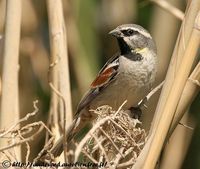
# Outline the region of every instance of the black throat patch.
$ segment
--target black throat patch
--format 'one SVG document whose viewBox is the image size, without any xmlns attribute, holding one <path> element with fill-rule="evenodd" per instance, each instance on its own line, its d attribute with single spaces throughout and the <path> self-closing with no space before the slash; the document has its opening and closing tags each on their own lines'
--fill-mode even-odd
<svg viewBox="0 0 200 169">
<path fill-rule="evenodd" d="M 130 53 L 131 53 L 131 49 L 123 39 L 124 38 L 120 38 L 116 39 L 118 40 L 119 47 L 122 55 L 124 55 Z"/>
<path fill-rule="evenodd" d="M 133 61 L 141 61 L 143 58 L 141 54 L 137 53 L 132 50 L 131 49 L 123 39 L 124 38 L 118 38 L 117 41 L 118 39 L 119 48 L 120 46 L 121 55 L 123 55 L 127 58 Z"/>
</svg>

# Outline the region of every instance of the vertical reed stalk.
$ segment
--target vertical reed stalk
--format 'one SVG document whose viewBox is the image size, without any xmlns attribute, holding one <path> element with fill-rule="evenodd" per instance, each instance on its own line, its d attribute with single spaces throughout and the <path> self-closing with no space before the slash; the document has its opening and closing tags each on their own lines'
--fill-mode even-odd
<svg viewBox="0 0 200 169">
<path fill-rule="evenodd" d="M 143 169 L 153 169 L 155 166 L 160 154 L 163 145 L 172 121 L 174 116 L 175 111 L 182 93 L 189 74 L 191 70 L 193 64 L 198 50 L 199 49 L 200 39 L 200 12 L 196 17 L 195 23 L 194 24 L 194 28 L 192 29 L 192 33 L 187 45 L 186 48 L 184 55 L 179 68 L 178 68 L 176 77 L 172 83 L 170 92 L 169 93 L 165 104 L 160 111 L 162 112 L 162 115 L 158 123 L 158 125 L 154 131 L 155 133 L 152 140 L 150 148 L 149 148 L 147 156 L 143 166 Z"/>
<path fill-rule="evenodd" d="M 6 9 L 5 30 L 5 40 L 4 51 L 3 58 L 4 56 L 3 64 L 2 85 L 1 109 L 0 126 L 1 129 L 5 129 L 10 123 L 10 125 L 18 121 L 20 117 L 19 108 L 18 90 L 18 86 L 19 56 L 19 45 L 20 39 L 21 17 L 21 1 L 15 0 L 7 0 L 6 3 Z M 16 157 L 17 155 L 17 160 L 21 160 L 21 149 L 16 147 L 15 151 Z M 1 146 L 5 146 L 7 144 L 5 140 L 1 140 Z"/>
<path fill-rule="evenodd" d="M 48 13 L 49 27 L 50 44 L 51 50 L 51 55 L 50 72 L 52 68 L 53 69 L 52 76 L 51 74 L 52 80 L 50 83 L 53 84 L 52 93 L 52 101 L 51 103 L 53 107 L 52 115 L 58 120 L 57 125 L 60 121 L 64 131 L 69 125 L 72 120 L 71 96 L 70 88 L 69 73 L 68 57 L 67 50 L 67 42 L 65 26 L 63 12 L 62 1 L 60 0 L 47 0 Z M 60 96 L 59 97 L 58 99 L 56 95 Z M 56 133 L 59 131 L 55 131 Z"/>
<path fill-rule="evenodd" d="M 170 107 L 166 107 L 166 103 L 167 99 L 169 101 L 168 97 L 173 85 L 174 87 L 174 80 L 179 76 L 177 73 L 177 69 L 178 71 L 180 65 L 184 66 L 188 65 L 189 67 L 188 63 L 185 65 L 180 64 L 182 61 L 185 52 L 185 48 L 187 47 L 189 43 L 189 39 L 194 26 L 194 21 L 200 8 L 200 1 L 196 0 L 191 0 L 188 4 L 184 19 L 181 27 L 175 48 L 172 57 L 165 81 L 165 84 L 162 90 L 157 108 L 154 117 L 149 135 L 149 138 L 138 158 L 136 163 L 133 168 L 136 169 L 146 168 L 150 169 L 153 168 L 158 158 L 161 148 L 163 145 L 163 140 L 165 139 L 165 135 L 166 133 L 161 134 L 160 131 L 162 131 L 158 128 L 161 126 L 159 125 L 165 125 L 161 127 L 166 131 L 166 128 L 168 132 L 168 128 L 172 121 L 173 116 L 172 114 L 176 113 L 170 108 L 171 110 L 166 110 Z M 160 145 L 155 145 L 155 136 L 156 132 L 158 136 L 159 135 L 159 139 L 161 139 Z M 168 118 L 167 124 L 170 120 L 170 124 L 166 125 L 166 121 L 162 124 L 161 123 L 162 120 L 162 123 L 164 118 Z M 176 97 L 180 95 L 180 89 L 176 96 Z M 169 115 L 163 114 L 167 112 L 166 111 L 171 115 Z M 154 144 L 151 143 L 154 138 Z M 184 84 L 180 84 L 182 88 Z M 177 101 L 176 102 L 172 104 L 176 105 Z M 157 133 L 158 129 L 159 129 L 159 133 Z M 151 150 L 155 148 L 155 151 Z M 185 79 L 186 75 L 185 77 L 184 75 L 184 81 Z M 163 111 L 164 109 L 165 108 L 165 112 Z"/>
<path fill-rule="evenodd" d="M 171 126 L 170 130 L 168 134 L 168 136 L 169 138 L 180 121 L 184 114 L 187 110 L 189 106 L 190 106 L 197 95 L 199 93 L 200 89 L 200 62 L 199 62 L 192 73 L 187 81 L 186 85 L 185 86 L 181 97 L 177 107 L 175 115 L 173 119 L 173 122 Z"/>
</svg>

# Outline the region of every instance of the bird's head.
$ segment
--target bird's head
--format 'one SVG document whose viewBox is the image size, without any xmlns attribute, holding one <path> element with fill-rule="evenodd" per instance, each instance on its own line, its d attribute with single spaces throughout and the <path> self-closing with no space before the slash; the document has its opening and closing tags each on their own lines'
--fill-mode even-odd
<svg viewBox="0 0 200 169">
<path fill-rule="evenodd" d="M 126 54 L 131 52 L 135 52 L 135 51 L 139 53 L 141 50 L 141 52 L 145 50 L 146 49 L 150 50 L 152 52 L 156 53 L 156 46 L 149 32 L 142 27 L 138 25 L 134 24 L 126 24 L 118 26 L 116 29 L 115 29 L 108 33 L 110 34 L 117 38 L 121 52 L 121 54 Z"/>
</svg>

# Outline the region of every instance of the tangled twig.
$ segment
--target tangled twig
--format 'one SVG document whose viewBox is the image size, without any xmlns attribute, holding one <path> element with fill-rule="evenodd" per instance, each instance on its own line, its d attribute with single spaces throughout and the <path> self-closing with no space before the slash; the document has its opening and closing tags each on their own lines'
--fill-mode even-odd
<svg viewBox="0 0 200 169">
<path fill-rule="evenodd" d="M 117 168 L 127 168 L 135 163 L 136 159 L 137 158 L 145 143 L 146 139 L 146 135 L 145 131 L 138 126 L 141 124 L 138 119 L 133 119 L 122 109 L 122 105 L 118 111 L 111 110 L 113 109 L 108 106 L 103 106 L 93 111 L 98 115 L 98 117 L 90 131 L 86 134 L 84 138 L 80 141 L 75 150 L 75 156 L 74 161 L 78 161 L 80 156 L 83 154 L 85 161 L 90 161 L 95 163 L 100 162 L 107 162 L 107 167 L 112 169 Z"/>
</svg>

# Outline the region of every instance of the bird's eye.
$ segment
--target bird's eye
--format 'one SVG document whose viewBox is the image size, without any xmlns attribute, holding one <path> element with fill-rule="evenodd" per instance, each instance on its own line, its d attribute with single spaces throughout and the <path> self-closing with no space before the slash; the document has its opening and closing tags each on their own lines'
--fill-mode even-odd
<svg viewBox="0 0 200 169">
<path fill-rule="evenodd" d="M 128 30 L 122 30 L 122 33 L 126 36 L 131 36 L 138 33 L 138 32 L 131 29 L 126 29 Z"/>
<path fill-rule="evenodd" d="M 127 32 L 128 35 L 133 35 L 134 33 L 135 32 L 131 29 L 128 29 Z"/>
</svg>

